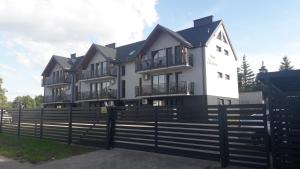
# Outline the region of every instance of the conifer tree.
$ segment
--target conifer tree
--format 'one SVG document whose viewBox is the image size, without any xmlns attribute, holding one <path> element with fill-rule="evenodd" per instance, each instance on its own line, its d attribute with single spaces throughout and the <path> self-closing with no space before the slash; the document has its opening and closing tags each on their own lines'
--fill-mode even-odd
<svg viewBox="0 0 300 169">
<path fill-rule="evenodd" d="M 249 91 L 253 91 L 255 87 L 255 75 L 252 70 L 251 71 L 250 65 L 246 59 L 246 57 L 244 54 L 241 67 L 240 66 L 238 74 L 239 86 L 239 91 L 244 92 Z"/>
<path fill-rule="evenodd" d="M 285 56 L 281 59 L 283 59 L 280 65 L 279 70 L 280 71 L 288 70 L 292 70 L 293 69 L 293 65 L 292 67 L 291 62 L 287 56 Z"/>
</svg>

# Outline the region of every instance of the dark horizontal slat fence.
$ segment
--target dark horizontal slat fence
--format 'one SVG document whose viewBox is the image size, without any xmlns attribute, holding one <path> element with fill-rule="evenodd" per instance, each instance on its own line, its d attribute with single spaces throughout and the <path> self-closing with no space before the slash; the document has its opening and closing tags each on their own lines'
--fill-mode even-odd
<svg viewBox="0 0 300 169">
<path fill-rule="evenodd" d="M 61 142 L 111 148 L 116 147 L 127 148 L 162 153 L 219 161 L 221 162 L 221 166 L 234 165 L 248 167 L 265 169 L 270 168 L 270 153 L 272 156 L 274 169 L 278 169 L 299 168 L 300 144 L 300 117 L 299 113 L 300 109 L 299 105 L 294 103 L 271 103 L 269 111 L 270 118 L 268 123 L 266 105 L 244 105 L 208 106 L 206 110 L 202 110 L 197 113 L 187 111 L 188 107 L 127 107 L 89 108 L 81 107 L 59 108 L 25 109 L 1 109 L 0 120 L 0 132 L 23 136 L 28 136 L 55 140 Z M 269 125 L 271 130 L 268 131 Z"/>
<path fill-rule="evenodd" d="M 300 101 L 299 97 L 294 98 L 273 100 L 270 104 L 271 117 L 270 121 L 271 123 L 272 143 L 272 147 L 274 163 L 274 168 L 279 169 L 300 169 Z"/>
<path fill-rule="evenodd" d="M 101 114 L 101 108 L 89 108 L 73 107 L 71 108 L 53 108 L 31 109 L 1 109 L 0 127 L 0 131 L 4 133 L 13 134 L 23 136 L 27 136 L 48 139 L 61 142 L 79 144 L 93 146 L 107 146 L 107 111 Z"/>
</svg>

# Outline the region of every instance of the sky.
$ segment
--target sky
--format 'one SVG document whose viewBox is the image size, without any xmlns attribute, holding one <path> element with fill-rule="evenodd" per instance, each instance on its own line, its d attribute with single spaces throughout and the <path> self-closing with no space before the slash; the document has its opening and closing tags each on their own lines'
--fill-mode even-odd
<svg viewBox="0 0 300 169">
<path fill-rule="evenodd" d="M 145 39 L 158 23 L 173 30 L 180 30 L 193 26 L 193 20 L 213 14 L 215 20 L 223 20 L 231 41 L 241 64 L 242 55 L 246 55 L 252 69 L 257 72 L 263 60 L 269 71 L 277 71 L 283 56 L 288 56 L 295 68 L 300 69 L 300 21 L 300 1 L 266 0 L 186 0 L 182 1 L 168 0 L 25 0 L 0 0 L 0 75 L 3 79 L 8 98 L 11 102 L 16 96 L 29 95 L 33 96 L 43 94 L 43 89 L 41 85 L 41 74 L 46 65 L 53 54 L 67 57 L 76 52 L 78 56 L 84 55 L 92 43 L 103 45 L 116 42 L 118 46 Z"/>
</svg>

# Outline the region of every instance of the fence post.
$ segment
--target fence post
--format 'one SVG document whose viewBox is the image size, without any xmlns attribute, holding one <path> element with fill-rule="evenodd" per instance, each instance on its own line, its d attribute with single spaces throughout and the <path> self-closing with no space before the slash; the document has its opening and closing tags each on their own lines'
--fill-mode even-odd
<svg viewBox="0 0 300 169">
<path fill-rule="evenodd" d="M 44 112 L 44 108 L 41 108 L 40 121 L 40 139 L 42 139 L 43 135 L 43 121 L 44 115 L 43 117 Z"/>
<path fill-rule="evenodd" d="M 21 114 L 22 110 L 21 109 L 21 105 L 19 106 L 18 117 L 18 136 L 20 136 L 20 129 L 21 125 L 20 127 L 21 123 Z"/>
<path fill-rule="evenodd" d="M 226 108 L 223 104 L 221 107 L 221 104 L 218 108 L 219 122 L 219 127 L 220 145 L 220 158 L 221 166 L 222 168 L 227 166 L 228 164 L 228 138 L 227 121 Z"/>
<path fill-rule="evenodd" d="M 113 139 L 114 135 L 115 121 L 115 115 L 116 111 L 115 108 L 109 107 L 107 107 L 107 115 L 106 130 L 106 134 L 107 140 L 106 140 L 107 142 L 106 149 L 108 149 L 108 150 L 113 147 Z"/>
<path fill-rule="evenodd" d="M 68 144 L 71 144 L 72 142 L 72 110 L 73 112 L 72 108 L 72 104 L 70 107 L 69 114 L 69 118 L 68 133 Z"/>
<path fill-rule="evenodd" d="M 1 113 L 0 122 L 0 133 L 2 133 L 2 124 L 4 111 L 2 107 L 1 109 Z"/>
<path fill-rule="evenodd" d="M 155 141 L 155 150 L 157 150 L 158 144 L 158 108 L 156 105 L 155 110 L 155 120 L 154 118 L 155 122 L 155 127 L 154 125 L 155 129 L 155 139 L 154 137 Z"/>
</svg>

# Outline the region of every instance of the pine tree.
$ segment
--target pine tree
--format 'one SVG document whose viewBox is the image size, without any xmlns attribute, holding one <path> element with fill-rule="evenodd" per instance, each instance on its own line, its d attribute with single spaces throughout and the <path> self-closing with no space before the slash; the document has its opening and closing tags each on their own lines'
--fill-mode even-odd
<svg viewBox="0 0 300 169">
<path fill-rule="evenodd" d="M 262 90 L 262 82 L 261 84 L 260 80 L 257 79 L 257 77 L 256 75 L 255 84 L 254 90 L 258 91 Z M 264 66 L 264 61 L 262 61 L 262 65 L 260 69 L 259 68 L 259 73 L 267 73 L 268 71 L 265 65 Z"/>
<path fill-rule="evenodd" d="M 279 71 L 290 70 L 294 69 L 293 68 L 293 66 L 291 66 L 291 62 L 287 56 L 285 56 L 282 58 L 283 60 L 281 63 L 280 68 L 279 66 Z"/>
<path fill-rule="evenodd" d="M 248 91 L 253 91 L 255 87 L 255 75 L 251 69 L 249 64 L 247 60 L 246 61 L 246 57 L 244 54 L 242 64 L 240 68 L 239 69 L 238 75 L 239 85 L 239 91 L 243 92 Z"/>
</svg>

